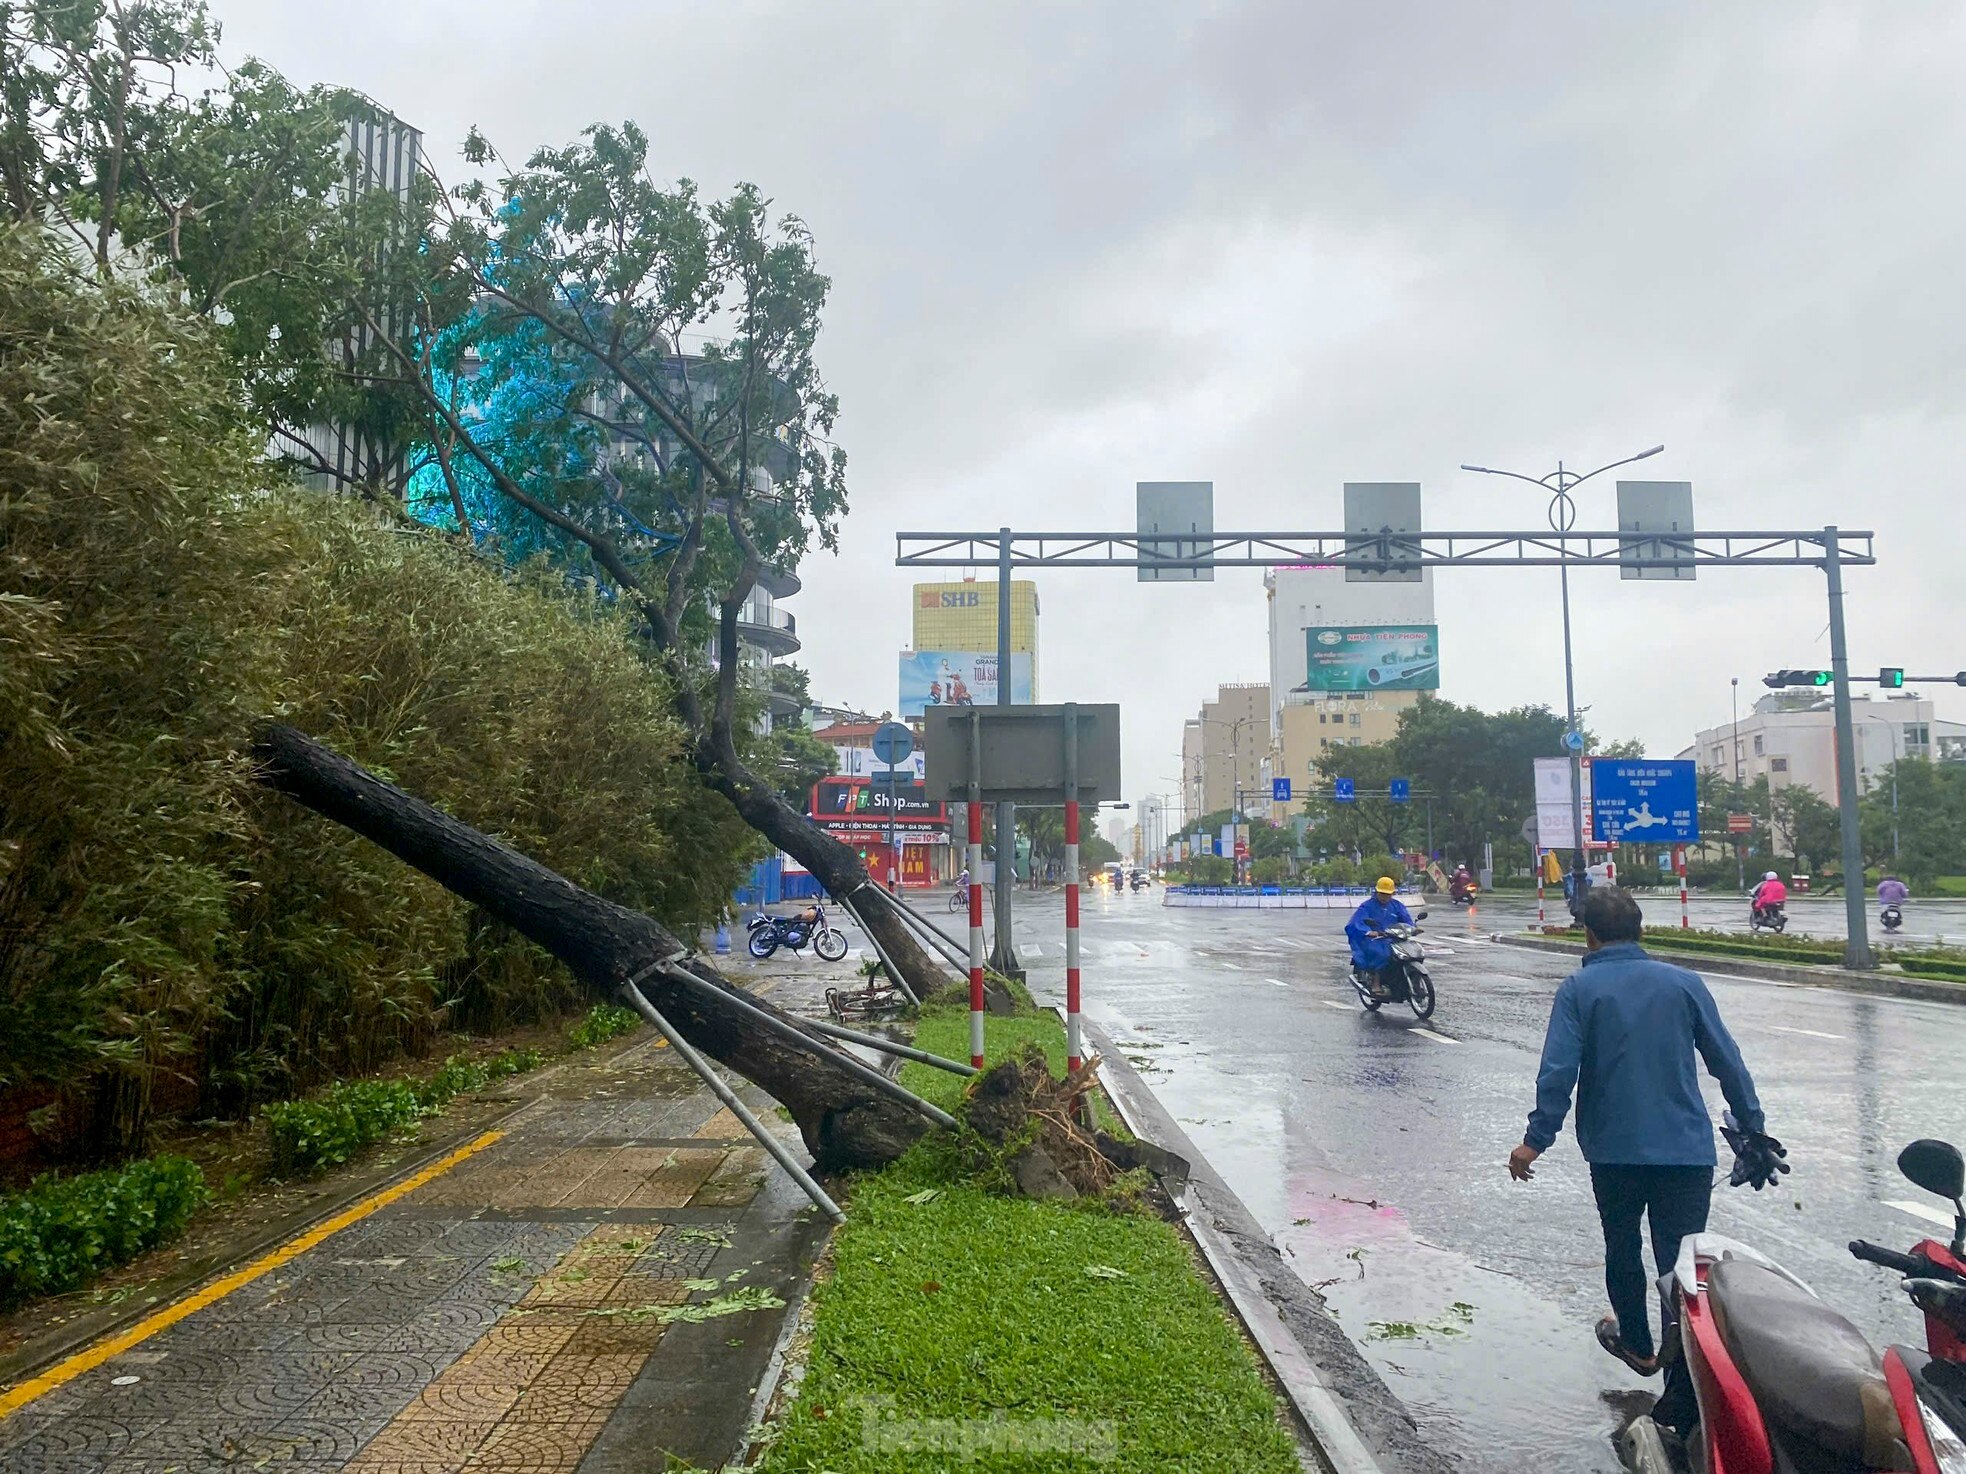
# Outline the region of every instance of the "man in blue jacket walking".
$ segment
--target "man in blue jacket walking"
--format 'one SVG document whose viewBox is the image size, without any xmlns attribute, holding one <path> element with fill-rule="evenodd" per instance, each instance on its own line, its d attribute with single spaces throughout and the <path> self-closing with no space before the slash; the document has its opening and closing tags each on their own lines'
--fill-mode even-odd
<svg viewBox="0 0 1966 1474">
<path fill-rule="evenodd" d="M 1641 1253 L 1640 1219 L 1649 1219 L 1654 1261 L 1661 1275 L 1676 1263 L 1683 1237 L 1705 1230 L 1717 1158 L 1712 1127 L 1698 1083 L 1699 1060 L 1718 1082 L 1737 1125 L 1751 1142 L 1780 1147 L 1762 1135 L 1764 1120 L 1753 1082 L 1705 984 L 1695 973 L 1649 957 L 1639 945 L 1643 915 L 1629 892 L 1605 885 L 1586 892 L 1581 909 L 1587 950 L 1582 967 L 1562 982 L 1555 997 L 1526 1134 L 1508 1158 L 1509 1172 L 1519 1182 L 1534 1177 L 1532 1163 L 1553 1144 L 1576 1091 L 1578 1144 L 1588 1164 L 1605 1241 L 1607 1289 L 1614 1314 L 1601 1320 L 1596 1331 L 1604 1348 L 1644 1376 L 1659 1371 L 1648 1317 L 1648 1286 Z M 1688 1427 L 1696 1413 L 1683 1361 L 1670 1372 L 1654 1417 L 1669 1426 Z"/>
</svg>

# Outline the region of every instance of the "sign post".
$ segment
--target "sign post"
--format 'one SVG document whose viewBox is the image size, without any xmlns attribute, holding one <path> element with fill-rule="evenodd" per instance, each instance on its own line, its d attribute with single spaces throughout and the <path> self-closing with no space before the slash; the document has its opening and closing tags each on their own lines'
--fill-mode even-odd
<svg viewBox="0 0 1966 1474">
<path fill-rule="evenodd" d="M 896 821 L 898 809 L 898 773 L 900 765 L 906 762 L 912 754 L 914 745 L 912 733 L 905 725 L 897 722 L 888 722 L 879 727 L 873 736 L 872 744 L 876 757 L 888 767 L 889 791 L 888 820 L 887 824 L 889 861 L 888 886 L 891 892 L 898 888 L 901 866 L 896 837 Z"/>
<path fill-rule="evenodd" d="M 1064 833 L 1066 876 L 1065 914 L 1066 936 L 1066 978 L 1068 1042 L 1068 1071 L 1075 1072 L 1082 1067 L 1083 1058 L 1081 1006 L 1079 842 L 1080 838 L 1080 813 L 1078 795 L 1078 728 L 1076 703 L 1065 703 L 1064 742 Z"/>
<path fill-rule="evenodd" d="M 981 862 L 981 804 L 1065 805 L 1068 847 L 1067 946 L 1068 1023 L 1078 1017 L 1078 823 L 1081 802 L 1118 796 L 1121 785 L 1119 707 L 1075 703 L 1043 706 L 1023 705 L 930 710 L 924 719 L 925 794 L 951 797 L 960 792 L 968 799 L 972 862 L 970 980 L 972 1065 L 983 1067 L 985 1004 Z M 1082 1038 L 1074 1031 L 1073 1050 L 1082 1061 Z M 1003 864 L 1004 836 L 999 833 L 999 864 Z"/>
</svg>

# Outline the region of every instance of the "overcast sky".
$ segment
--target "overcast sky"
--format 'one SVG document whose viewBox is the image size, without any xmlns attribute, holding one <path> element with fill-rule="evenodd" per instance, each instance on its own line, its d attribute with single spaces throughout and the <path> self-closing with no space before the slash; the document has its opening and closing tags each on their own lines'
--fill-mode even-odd
<svg viewBox="0 0 1966 1474">
<path fill-rule="evenodd" d="M 749 179 L 811 224 L 833 287 L 820 361 L 841 398 L 853 504 L 840 555 L 812 558 L 795 609 L 818 696 L 879 711 L 895 704 L 895 652 L 910 640 L 909 576 L 892 567 L 896 530 L 1128 528 L 1140 479 L 1213 479 L 1218 529 L 1335 527 L 1345 480 L 1419 480 L 1430 527 L 1540 526 L 1545 510 L 1532 489 L 1458 471 L 1464 460 L 1529 471 L 1593 466 L 1663 441 L 1669 450 L 1632 474 L 1693 481 L 1700 526 L 1875 528 L 1882 563 L 1848 574 L 1853 666 L 1966 667 L 1959 452 L 1966 329 L 1965 9 L 1949 0 L 1759 6 L 1495 3 L 985 4 L 444 0 L 215 0 L 230 57 L 260 54 L 298 80 L 353 84 L 421 127 L 438 168 L 457 172 L 457 143 L 475 122 L 511 157 L 571 139 L 586 122 L 637 118 L 653 135 L 655 168 L 718 192 Z M 1579 578 L 1579 696 L 1595 728 L 1670 756 L 1729 713 L 1729 677 L 1828 662 L 1823 576 L 1810 570 L 1718 571 L 1682 587 Z M 1128 796 L 1176 788 L 1180 723 L 1222 682 L 1266 678 L 1265 608 L 1259 573 L 1225 572 L 1211 585 L 1139 588 L 1128 573 L 1082 570 L 1041 579 L 1043 696 L 1122 703 Z M 1556 574 L 1467 571 L 1438 578 L 1444 696 L 1490 708 L 1563 700 Z M 1609 484 L 1584 500 L 1583 525 L 1614 522 Z M 1966 719 L 1966 691 L 1933 690 L 1943 716 Z"/>
</svg>

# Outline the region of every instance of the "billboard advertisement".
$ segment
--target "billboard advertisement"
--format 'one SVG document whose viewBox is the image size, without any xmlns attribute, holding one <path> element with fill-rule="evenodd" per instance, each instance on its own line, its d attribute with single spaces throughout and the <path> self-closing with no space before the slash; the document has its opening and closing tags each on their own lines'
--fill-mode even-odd
<svg viewBox="0 0 1966 1474">
<path fill-rule="evenodd" d="M 1311 627 L 1306 630 L 1306 682 L 1296 691 L 1323 693 L 1436 690 L 1439 686 L 1438 625 L 1431 624 Z"/>
<path fill-rule="evenodd" d="M 998 698 L 998 658 L 995 652 L 905 651 L 899 655 L 899 717 L 921 717 L 928 707 L 949 706 L 995 705 Z M 1011 704 L 1032 705 L 1031 656 L 1019 651 L 1011 657 Z"/>
</svg>

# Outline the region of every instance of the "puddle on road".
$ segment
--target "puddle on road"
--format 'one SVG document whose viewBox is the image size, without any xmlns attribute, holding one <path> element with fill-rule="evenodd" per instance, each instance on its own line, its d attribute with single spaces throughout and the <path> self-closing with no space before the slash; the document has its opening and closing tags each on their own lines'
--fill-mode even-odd
<svg viewBox="0 0 1966 1474">
<path fill-rule="evenodd" d="M 1290 1219 L 1273 1231 L 1276 1242 L 1298 1275 L 1322 1292 L 1350 1336 L 1428 1432 L 1452 1449 L 1460 1466 L 1500 1472 L 1534 1467 L 1617 1473 L 1612 1439 L 1634 1407 L 1651 1405 L 1639 1379 L 1602 1356 L 1587 1325 L 1566 1318 L 1535 1288 L 1533 1265 L 1485 1265 L 1417 1238 L 1402 1211 L 1338 1174 L 1296 1171 L 1287 1184 Z"/>
</svg>

